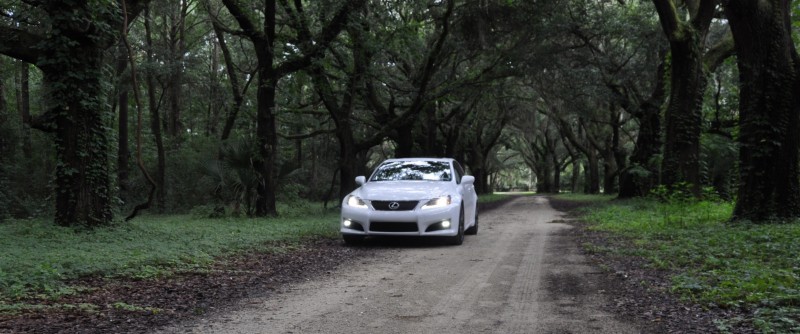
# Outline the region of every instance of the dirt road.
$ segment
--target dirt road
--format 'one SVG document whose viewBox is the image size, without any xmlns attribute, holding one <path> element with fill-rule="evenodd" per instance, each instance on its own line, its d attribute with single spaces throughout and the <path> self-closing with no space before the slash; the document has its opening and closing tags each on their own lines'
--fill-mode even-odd
<svg viewBox="0 0 800 334">
<path fill-rule="evenodd" d="M 160 333 L 513 333 L 638 333 L 643 331 L 634 324 L 622 322 L 603 310 L 607 308 L 607 297 L 598 282 L 601 270 L 590 265 L 569 233 L 570 225 L 556 222 L 561 216 L 541 197 L 520 197 L 502 207 L 480 216 L 480 230 L 477 236 L 468 236 L 463 246 L 443 246 L 424 241 L 390 240 L 391 246 L 387 248 L 375 241 L 363 247 L 374 247 L 379 255 L 341 268 L 327 276 L 292 286 L 284 292 L 267 298 L 245 300 L 235 309 L 211 315 L 204 319 L 163 329 Z"/>
</svg>

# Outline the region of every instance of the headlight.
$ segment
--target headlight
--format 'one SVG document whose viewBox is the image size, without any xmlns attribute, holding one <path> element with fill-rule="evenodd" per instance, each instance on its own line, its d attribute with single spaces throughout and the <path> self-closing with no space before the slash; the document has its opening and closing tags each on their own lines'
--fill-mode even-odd
<svg viewBox="0 0 800 334">
<path fill-rule="evenodd" d="M 422 209 L 438 208 L 445 207 L 451 204 L 451 198 L 448 194 L 448 196 L 443 196 L 431 199 L 427 203 L 422 206 Z"/>
<path fill-rule="evenodd" d="M 361 208 L 367 208 L 367 206 L 365 202 L 360 198 L 356 196 L 352 195 L 349 195 L 347 199 L 347 204 L 350 206 Z"/>
</svg>

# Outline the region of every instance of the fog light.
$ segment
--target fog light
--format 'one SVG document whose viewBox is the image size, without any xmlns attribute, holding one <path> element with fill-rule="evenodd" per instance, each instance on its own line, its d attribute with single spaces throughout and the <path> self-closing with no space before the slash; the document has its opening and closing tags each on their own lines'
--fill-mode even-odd
<svg viewBox="0 0 800 334">
<path fill-rule="evenodd" d="M 445 220 L 441 222 L 441 226 L 446 229 L 450 227 L 450 223 L 451 224 L 449 220 Z"/>
<path fill-rule="evenodd" d="M 352 226 L 352 221 L 349 219 L 347 219 L 343 221 L 343 225 L 344 227 L 348 227 L 348 228 Z"/>
</svg>

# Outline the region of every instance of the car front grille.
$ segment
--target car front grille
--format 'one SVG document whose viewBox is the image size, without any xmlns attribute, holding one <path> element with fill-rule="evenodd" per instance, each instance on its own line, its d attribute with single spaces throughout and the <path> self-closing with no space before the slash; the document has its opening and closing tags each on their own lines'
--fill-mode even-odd
<svg viewBox="0 0 800 334">
<path fill-rule="evenodd" d="M 408 211 L 412 210 L 417 207 L 418 201 L 371 201 L 372 205 L 375 210 L 384 211 Z"/>
<path fill-rule="evenodd" d="M 413 222 L 372 222 L 369 227 L 370 231 L 379 232 L 417 232 L 418 228 L 417 223 Z"/>
</svg>

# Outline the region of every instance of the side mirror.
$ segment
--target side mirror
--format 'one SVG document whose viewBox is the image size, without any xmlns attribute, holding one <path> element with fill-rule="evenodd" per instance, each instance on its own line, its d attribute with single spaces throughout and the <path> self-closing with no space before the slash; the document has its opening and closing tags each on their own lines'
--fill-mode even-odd
<svg viewBox="0 0 800 334">
<path fill-rule="evenodd" d="M 461 182 L 463 184 L 474 184 L 475 179 L 474 176 L 468 175 L 464 175 L 463 177 L 462 175 Z"/>
<path fill-rule="evenodd" d="M 366 181 L 366 180 L 365 176 L 357 176 L 355 179 L 355 181 L 359 186 L 364 184 Z"/>
</svg>

